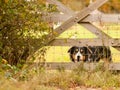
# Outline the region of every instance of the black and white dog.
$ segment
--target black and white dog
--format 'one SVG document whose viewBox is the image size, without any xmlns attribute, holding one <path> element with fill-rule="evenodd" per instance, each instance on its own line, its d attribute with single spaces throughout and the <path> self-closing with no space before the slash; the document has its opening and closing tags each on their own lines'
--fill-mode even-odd
<svg viewBox="0 0 120 90">
<path fill-rule="evenodd" d="M 87 62 L 96 62 L 100 61 L 100 59 L 110 62 L 112 61 L 111 51 L 109 47 L 103 46 L 90 46 L 82 47 L 75 46 L 71 47 L 68 51 L 68 52 L 70 56 L 71 61 L 76 62 L 82 61 Z"/>
</svg>

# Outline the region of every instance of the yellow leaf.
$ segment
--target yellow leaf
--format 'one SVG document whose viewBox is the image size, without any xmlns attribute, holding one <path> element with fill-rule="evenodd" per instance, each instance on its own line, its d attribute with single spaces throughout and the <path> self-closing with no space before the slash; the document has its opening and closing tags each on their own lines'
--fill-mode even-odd
<svg viewBox="0 0 120 90">
<path fill-rule="evenodd" d="M 4 0 L 6 4 L 7 3 L 8 3 L 9 0 Z"/>
<path fill-rule="evenodd" d="M 1 63 L 3 64 L 7 64 L 9 62 L 7 60 L 3 59 L 2 59 Z"/>
</svg>

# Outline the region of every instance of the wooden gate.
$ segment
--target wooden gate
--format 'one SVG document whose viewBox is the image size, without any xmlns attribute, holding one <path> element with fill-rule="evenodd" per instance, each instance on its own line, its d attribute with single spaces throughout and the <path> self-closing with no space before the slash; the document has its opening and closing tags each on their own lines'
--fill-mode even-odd
<svg viewBox="0 0 120 90">
<path fill-rule="evenodd" d="M 47 36 L 48 40 L 48 42 L 46 42 L 46 45 L 57 46 L 74 46 L 72 45 L 83 46 L 87 45 L 90 46 L 111 46 L 117 49 L 118 50 L 120 50 L 120 39 L 117 38 L 117 39 L 111 37 L 98 28 L 94 25 L 93 26 L 92 22 L 100 22 L 102 19 L 102 22 L 120 23 L 120 15 L 118 14 L 113 14 L 115 15 L 109 14 L 104 14 L 97 10 L 100 7 L 109 0 L 97 0 L 89 5 L 89 6 L 78 12 L 77 13 L 72 10 L 68 8 L 64 5 L 58 1 L 56 0 L 47 0 L 47 3 L 52 4 L 58 5 L 57 6 L 58 10 L 64 14 L 57 13 L 55 14 L 48 14 L 50 15 L 43 18 L 48 21 L 57 22 L 59 21 L 64 22 L 51 33 Z M 56 37 L 62 33 L 67 29 L 76 24 L 79 24 L 86 28 L 87 29 L 91 32 L 95 34 L 98 38 L 90 39 L 66 39 L 66 41 L 63 39 L 56 39 Z M 119 69 L 120 71 L 120 65 L 119 63 L 115 64 L 114 63 L 109 66 L 111 67 L 118 70 Z M 59 65 L 61 66 L 62 64 L 64 68 L 64 65 L 66 65 L 65 67 L 69 66 L 73 66 L 71 64 L 69 65 L 63 64 L 63 63 Z M 50 66 L 55 66 L 51 64 Z M 92 42 L 89 42 L 90 41 Z"/>
</svg>

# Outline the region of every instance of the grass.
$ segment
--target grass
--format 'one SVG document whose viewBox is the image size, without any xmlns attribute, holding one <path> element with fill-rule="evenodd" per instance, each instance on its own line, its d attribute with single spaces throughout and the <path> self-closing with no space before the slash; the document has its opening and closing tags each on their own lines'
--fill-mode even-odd
<svg viewBox="0 0 120 90">
<path fill-rule="evenodd" d="M 102 90 L 118 90 L 116 89 L 120 87 L 120 74 L 115 74 L 112 72 L 108 71 L 104 71 L 100 69 L 96 71 L 87 71 L 78 67 L 77 68 L 71 71 L 67 70 L 62 71 L 56 70 L 46 70 L 36 69 L 36 70 L 33 68 L 27 70 L 25 77 L 24 74 L 19 72 L 19 75 L 17 75 L 17 78 L 15 73 L 12 77 L 7 78 L 3 75 L 1 73 L 0 78 L 0 90 L 60 90 L 58 89 L 65 90 L 73 90 L 77 87 L 81 88 L 81 86 L 85 87 L 98 88 L 102 88 Z M 24 76 L 24 79 L 19 78 L 22 76 Z M 79 90 L 83 90 L 85 89 L 81 89 Z M 110 89 L 113 88 L 115 89 Z M 22 70 L 21 72 L 23 72 Z"/>
<path fill-rule="evenodd" d="M 69 55 L 67 52 L 70 47 L 58 46 L 51 46 L 53 47 L 49 47 L 49 48 L 46 55 L 46 61 L 49 62 L 70 62 Z M 64 32 L 59 36 L 56 38 L 72 38 L 76 39 L 81 38 L 92 38 L 90 39 L 94 38 L 97 38 L 97 36 L 92 33 L 91 32 L 87 30 L 83 27 L 79 25 L 76 25 L 72 27 Z M 105 33 L 113 38 L 120 38 L 120 34 L 119 36 L 120 30 L 120 25 L 118 24 L 111 24 L 113 25 L 109 24 L 107 24 L 101 29 L 105 29 L 102 31 L 105 32 Z M 114 48 L 112 47 L 110 47 L 112 54 L 112 60 L 115 62 L 119 62 L 120 58 L 119 60 L 120 56 L 120 52 Z"/>
</svg>

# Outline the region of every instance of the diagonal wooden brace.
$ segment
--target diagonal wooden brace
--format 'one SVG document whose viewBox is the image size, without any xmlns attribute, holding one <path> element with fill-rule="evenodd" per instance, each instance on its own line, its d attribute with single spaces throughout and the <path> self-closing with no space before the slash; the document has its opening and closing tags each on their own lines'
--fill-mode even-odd
<svg viewBox="0 0 120 90">
<path fill-rule="evenodd" d="M 97 0 L 90 5 L 84 9 L 80 12 L 76 13 L 72 16 L 60 26 L 54 30 L 54 33 L 56 34 L 51 33 L 47 36 L 48 42 L 45 43 L 47 44 L 51 42 L 51 41 L 55 39 L 55 37 L 56 37 L 66 30 L 67 29 L 75 24 L 79 22 L 87 16 L 93 11 L 100 7 L 101 6 L 106 2 L 109 0 Z"/>
</svg>

